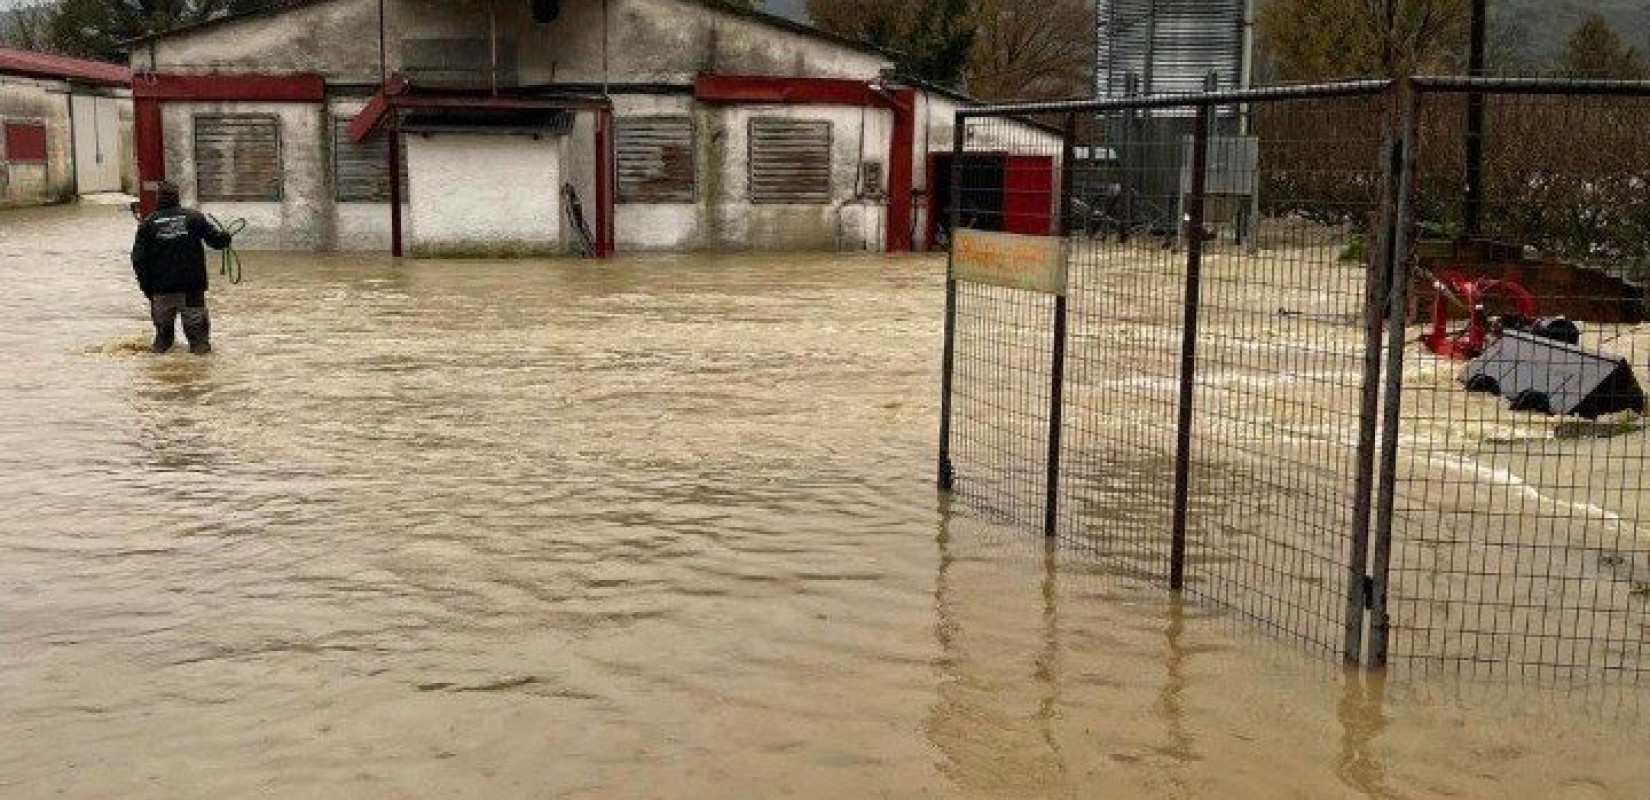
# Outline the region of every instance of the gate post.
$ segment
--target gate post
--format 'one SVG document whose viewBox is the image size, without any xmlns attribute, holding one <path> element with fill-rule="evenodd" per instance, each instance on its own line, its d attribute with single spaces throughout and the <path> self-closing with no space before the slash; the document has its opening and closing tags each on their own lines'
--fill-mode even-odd
<svg viewBox="0 0 1650 800">
<path fill-rule="evenodd" d="M 1356 463 L 1356 480 L 1352 503 L 1352 531 L 1347 572 L 1343 658 L 1348 667 L 1362 664 L 1366 617 L 1373 596 L 1373 583 L 1369 575 L 1369 548 L 1375 490 L 1376 454 L 1380 416 L 1380 399 L 1383 381 L 1382 364 L 1388 293 L 1397 268 L 1398 205 L 1404 148 L 1402 97 L 1396 89 L 1385 93 L 1387 110 L 1379 168 L 1381 177 L 1379 213 L 1371 232 L 1375 240 L 1366 269 L 1364 319 L 1365 329 L 1363 370 Z"/>
<path fill-rule="evenodd" d="M 962 184 L 962 157 L 965 141 L 967 118 L 963 112 L 957 112 L 953 133 L 952 159 L 950 165 L 950 217 L 948 233 L 948 263 L 945 284 L 945 310 L 942 367 L 941 411 L 938 464 L 938 485 L 943 492 L 954 490 L 955 474 L 951 456 L 957 303 L 957 284 L 954 271 L 955 241 L 961 218 Z"/>
<path fill-rule="evenodd" d="M 1072 197 L 1075 187 L 1075 145 L 1077 138 L 1077 114 L 1067 113 L 1062 143 L 1060 191 L 1051 233 L 1062 241 L 1061 251 L 1066 261 L 1061 268 L 1068 271 L 1067 285 L 1055 298 L 1050 397 L 1044 532 L 1046 537 L 1055 537 L 1058 533 L 1059 489 L 1063 430 L 1063 407 L 1068 331 L 1068 306 L 1070 253 L 1063 244 L 1069 237 L 1071 229 Z"/>
<path fill-rule="evenodd" d="M 1174 509 L 1170 564 L 1170 584 L 1173 592 L 1184 591 L 1190 494 L 1192 436 L 1193 432 L 1199 319 L 1201 300 L 1201 272 L 1203 256 L 1208 160 L 1212 106 L 1205 103 L 1199 105 L 1191 145 L 1191 178 L 1190 207 L 1183 221 L 1187 246 L 1187 264 L 1181 356 Z"/>
<path fill-rule="evenodd" d="M 1376 525 L 1370 584 L 1370 642 L 1366 662 L 1370 669 L 1383 669 L 1387 664 L 1389 645 L 1388 593 L 1397 483 L 1397 465 L 1402 419 L 1403 374 L 1408 342 L 1408 301 L 1412 281 L 1409 270 L 1414 234 L 1414 196 L 1419 140 L 1418 117 L 1421 93 L 1406 78 L 1398 89 L 1401 155 L 1397 163 L 1398 187 L 1392 275 L 1387 284 L 1387 343 L 1384 415 L 1381 436 L 1381 462 L 1375 511 Z"/>
</svg>

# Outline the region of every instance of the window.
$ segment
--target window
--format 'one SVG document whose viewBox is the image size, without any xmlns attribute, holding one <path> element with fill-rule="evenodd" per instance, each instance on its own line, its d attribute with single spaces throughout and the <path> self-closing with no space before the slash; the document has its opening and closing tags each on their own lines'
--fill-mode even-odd
<svg viewBox="0 0 1650 800">
<path fill-rule="evenodd" d="M 697 199 L 693 119 L 687 116 L 622 117 L 616 121 L 618 201 L 628 203 L 692 203 Z"/>
<path fill-rule="evenodd" d="M 46 125 L 37 123 L 6 122 L 4 128 L 5 160 L 13 164 L 46 164 L 48 151 Z"/>
<path fill-rule="evenodd" d="M 757 118 L 750 122 L 750 199 L 755 203 L 817 204 L 830 202 L 831 197 L 832 135 L 831 122 L 773 118 Z"/>
<path fill-rule="evenodd" d="M 282 166 L 279 119 L 271 116 L 255 115 L 201 115 L 194 119 L 194 131 L 197 190 L 201 201 L 278 201 L 282 199 Z"/>
<path fill-rule="evenodd" d="M 348 129 L 351 119 L 338 119 L 334 123 L 335 198 L 340 202 L 362 202 L 387 203 L 390 199 L 388 160 L 388 136 L 380 134 L 363 143 L 355 143 L 349 138 Z M 407 197 L 409 185 L 406 154 L 404 146 L 399 161 L 403 201 Z"/>
</svg>

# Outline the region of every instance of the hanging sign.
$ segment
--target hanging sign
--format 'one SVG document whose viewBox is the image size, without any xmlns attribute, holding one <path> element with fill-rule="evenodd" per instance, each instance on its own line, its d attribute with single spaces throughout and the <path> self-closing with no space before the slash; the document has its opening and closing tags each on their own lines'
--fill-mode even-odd
<svg viewBox="0 0 1650 800">
<path fill-rule="evenodd" d="M 1064 295 L 1067 290 L 1067 241 L 1062 237 L 1010 234 L 961 229 L 954 236 L 951 271 L 956 280 L 1054 295 Z"/>
</svg>

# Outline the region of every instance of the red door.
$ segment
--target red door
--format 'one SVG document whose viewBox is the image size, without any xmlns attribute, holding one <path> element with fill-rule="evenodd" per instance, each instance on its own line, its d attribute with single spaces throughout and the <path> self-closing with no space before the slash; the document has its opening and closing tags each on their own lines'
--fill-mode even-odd
<svg viewBox="0 0 1650 800">
<path fill-rule="evenodd" d="M 1007 157 L 1004 181 L 1004 231 L 1008 233 L 1031 235 L 1049 235 L 1053 233 L 1056 174 L 1055 158 L 1048 156 L 1012 156 Z"/>
</svg>

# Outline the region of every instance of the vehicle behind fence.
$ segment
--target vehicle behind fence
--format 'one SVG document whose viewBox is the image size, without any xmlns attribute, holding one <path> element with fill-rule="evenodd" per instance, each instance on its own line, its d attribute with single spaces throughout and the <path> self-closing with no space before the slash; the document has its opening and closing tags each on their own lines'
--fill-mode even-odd
<svg viewBox="0 0 1650 800">
<path fill-rule="evenodd" d="M 940 480 L 968 508 L 1041 531 L 1125 574 L 1145 577 L 1347 662 L 1431 669 L 1636 678 L 1650 671 L 1650 531 L 1641 527 L 1650 461 L 1639 372 L 1650 367 L 1643 280 L 1650 272 L 1650 84 L 1416 78 L 1123 100 L 988 107 L 961 112 L 949 180 L 950 241 Z"/>
</svg>

